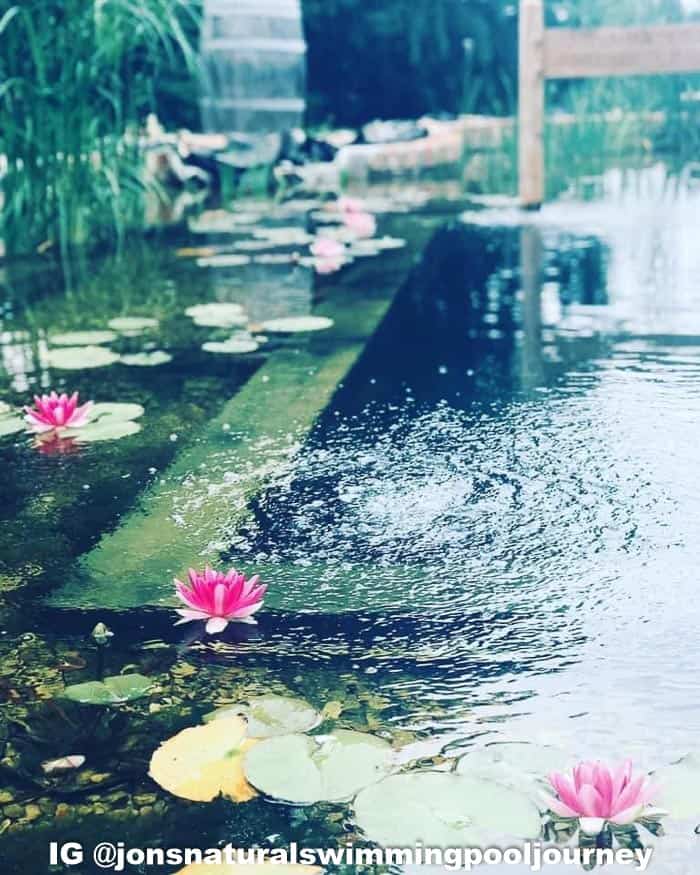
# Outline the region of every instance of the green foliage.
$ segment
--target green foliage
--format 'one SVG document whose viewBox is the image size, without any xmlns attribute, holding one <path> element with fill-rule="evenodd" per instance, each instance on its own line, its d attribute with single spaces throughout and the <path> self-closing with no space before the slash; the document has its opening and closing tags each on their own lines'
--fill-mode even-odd
<svg viewBox="0 0 700 875">
<path fill-rule="evenodd" d="M 499 0 L 385 0 L 369 3 L 364 0 L 302 0 L 308 49 L 309 116 L 311 123 L 331 122 L 340 125 L 358 125 L 374 118 L 416 117 L 424 113 L 469 111 L 505 114 L 513 109 L 515 96 L 517 27 L 514 4 Z"/>
<path fill-rule="evenodd" d="M 153 105 L 154 85 L 163 66 L 194 65 L 194 54 L 182 23 L 194 14 L 188 0 L 22 0 L 21 4 L 0 0 L 0 153 L 7 156 L 7 171 L 3 180 L 2 234 L 10 249 L 25 250 L 49 239 L 59 241 L 64 251 L 74 242 L 93 242 L 98 237 L 119 235 L 139 220 L 142 204 L 142 185 L 135 126 Z"/>
</svg>

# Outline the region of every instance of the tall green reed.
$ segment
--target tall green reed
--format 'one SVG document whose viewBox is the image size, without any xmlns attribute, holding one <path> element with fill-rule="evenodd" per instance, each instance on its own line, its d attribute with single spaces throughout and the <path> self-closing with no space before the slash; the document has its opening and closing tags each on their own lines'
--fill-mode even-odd
<svg viewBox="0 0 700 875">
<path fill-rule="evenodd" d="M 8 251 L 27 251 L 46 241 L 58 244 L 65 256 L 73 245 L 118 240 L 140 221 L 143 207 L 143 180 L 136 127 L 153 105 L 154 84 L 167 67 L 184 66 L 195 73 L 196 55 L 183 26 L 186 16 L 196 15 L 196 6 L 186 0 L 22 0 L 18 4 L 0 0 L 0 148 L 3 198 L 0 231 Z"/>
</svg>

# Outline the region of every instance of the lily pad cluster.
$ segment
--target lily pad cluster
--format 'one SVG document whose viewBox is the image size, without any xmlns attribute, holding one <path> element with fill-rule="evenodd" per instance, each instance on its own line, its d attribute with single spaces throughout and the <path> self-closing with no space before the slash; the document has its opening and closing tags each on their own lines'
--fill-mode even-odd
<svg viewBox="0 0 700 875">
<path fill-rule="evenodd" d="M 237 802 L 246 801 L 261 793 L 278 801 L 306 805 L 321 801 L 349 801 L 360 789 L 390 773 L 393 766 L 393 750 L 387 741 L 368 734 L 339 729 L 327 735 L 305 735 L 323 721 L 324 717 L 305 701 L 287 697 L 270 695 L 258 697 L 240 705 L 223 708 L 206 716 L 204 725 L 184 730 L 164 743 L 153 755 L 149 773 L 161 786 L 178 796 L 199 801 L 210 801 L 221 794 Z"/>
<path fill-rule="evenodd" d="M 373 734 L 338 728 L 326 733 L 314 733 L 327 717 L 302 700 L 269 694 L 238 705 L 226 706 L 204 716 L 204 725 L 187 729 L 164 743 L 152 756 L 150 774 L 160 785 L 181 797 L 209 802 L 221 794 L 236 802 L 245 802 L 259 794 L 274 801 L 299 806 L 327 803 L 350 804 L 356 824 L 370 840 L 388 846 L 411 846 L 422 842 L 434 846 L 461 846 L 491 842 L 505 836 L 517 839 L 533 839 L 541 835 L 542 817 L 535 799 L 534 779 L 525 786 L 509 786 L 490 767 L 503 761 L 503 754 L 467 755 L 455 764 L 453 771 L 399 770 L 397 752 L 389 741 Z M 528 774 L 526 753 L 515 748 L 508 752 L 523 763 L 522 774 Z M 546 748 L 539 759 L 559 762 L 553 751 Z"/>
<path fill-rule="evenodd" d="M 160 321 L 151 317 L 123 316 L 109 320 L 105 329 L 69 331 L 50 335 L 48 339 L 49 349 L 43 355 L 44 364 L 50 368 L 62 370 L 80 370 L 104 367 L 119 363 L 130 366 L 156 366 L 172 361 L 172 355 L 162 350 L 151 350 L 137 353 L 121 354 L 108 346 L 123 337 L 130 338 L 139 337 L 158 328 Z"/>
<path fill-rule="evenodd" d="M 322 230 L 317 235 L 298 225 L 284 226 L 260 226 L 261 215 L 240 213 L 224 210 L 209 210 L 190 222 L 190 229 L 196 233 L 240 235 L 226 245 L 181 248 L 177 250 L 177 256 L 196 258 L 197 266 L 203 268 L 244 268 L 253 261 L 263 264 L 295 264 L 314 269 L 319 274 L 334 273 L 353 261 L 354 257 L 371 257 L 386 250 L 400 248 L 406 241 L 391 237 L 375 238 L 376 222 L 373 211 L 357 199 L 342 198 L 325 209 L 312 209 L 311 220 Z M 299 247 L 308 247 L 309 251 L 306 255 L 299 251 Z M 330 243 L 336 244 L 331 256 Z M 269 251 L 286 248 L 286 252 Z M 319 206 L 315 201 L 310 207 Z"/>
<path fill-rule="evenodd" d="M 210 339 L 202 344 L 202 349 L 207 352 L 221 354 L 244 354 L 257 351 L 262 343 L 267 339 L 262 332 L 282 334 L 322 330 L 330 327 L 334 324 L 330 318 L 316 316 L 286 317 L 265 321 L 256 325 L 251 325 L 244 307 L 240 304 L 232 302 L 212 302 L 191 306 L 185 311 L 196 326 L 233 331 L 228 337 L 223 339 Z"/>
</svg>

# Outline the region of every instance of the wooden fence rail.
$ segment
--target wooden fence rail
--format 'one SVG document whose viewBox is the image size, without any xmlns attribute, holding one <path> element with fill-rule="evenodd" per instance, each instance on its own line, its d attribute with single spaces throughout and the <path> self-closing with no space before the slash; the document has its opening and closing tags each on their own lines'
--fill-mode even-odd
<svg viewBox="0 0 700 875">
<path fill-rule="evenodd" d="M 700 24 L 663 25 L 652 27 L 606 27 L 594 29 L 545 28 L 543 0 L 520 0 L 519 63 L 519 188 L 521 205 L 527 208 L 538 208 L 544 200 L 546 179 L 544 150 L 545 84 L 547 79 L 584 78 L 611 76 L 643 75 L 700 71 Z"/>
</svg>

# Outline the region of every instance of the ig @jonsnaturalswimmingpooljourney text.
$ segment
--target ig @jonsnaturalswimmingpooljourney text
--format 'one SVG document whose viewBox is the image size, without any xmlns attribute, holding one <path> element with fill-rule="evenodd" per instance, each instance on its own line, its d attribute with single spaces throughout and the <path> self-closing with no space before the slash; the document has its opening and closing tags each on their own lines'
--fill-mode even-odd
<svg viewBox="0 0 700 875">
<path fill-rule="evenodd" d="M 629 866 L 633 871 L 646 872 L 651 862 L 654 849 L 555 847 L 533 842 L 516 847 L 502 848 L 430 848 L 426 847 L 373 849 L 352 847 L 331 849 L 299 847 L 295 842 L 285 849 L 242 849 L 229 845 L 219 848 L 202 849 L 190 848 L 141 848 L 128 846 L 123 842 L 104 841 L 90 847 L 79 842 L 49 843 L 49 864 L 71 867 L 90 861 L 99 868 L 116 872 L 128 872 L 134 867 L 204 864 L 219 865 L 258 865 L 263 864 L 292 865 L 303 864 L 320 866 L 341 865 L 368 866 L 439 865 L 450 871 L 469 871 L 483 865 L 524 866 L 536 873 L 556 864 L 588 867 L 614 864 Z"/>
</svg>

